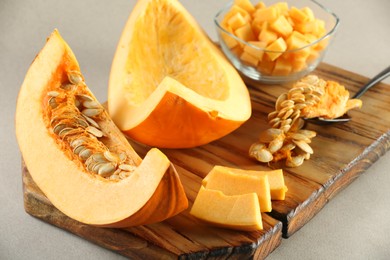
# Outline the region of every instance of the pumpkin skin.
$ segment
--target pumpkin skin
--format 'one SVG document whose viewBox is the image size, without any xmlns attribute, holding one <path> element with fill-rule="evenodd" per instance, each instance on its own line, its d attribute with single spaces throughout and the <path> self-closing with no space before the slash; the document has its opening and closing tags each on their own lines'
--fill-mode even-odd
<svg viewBox="0 0 390 260">
<path fill-rule="evenodd" d="M 173 166 L 162 152 L 155 148 L 150 150 L 142 161 L 123 135 L 110 118 L 107 112 L 103 111 L 99 123 L 102 130 L 106 135 L 104 143 L 108 148 L 120 148 L 137 166 L 135 171 L 128 177 L 119 181 L 112 181 L 87 171 L 72 154 L 72 150 L 67 149 L 49 130 L 44 115 L 48 87 L 59 84 L 68 71 L 80 71 L 79 65 L 72 51 L 56 29 L 48 39 L 46 44 L 30 66 L 18 96 L 15 122 L 17 140 L 24 160 L 34 181 L 51 202 L 61 211 L 68 216 L 82 223 L 106 227 L 127 227 L 158 222 L 177 214 L 188 207 L 188 202 L 178 175 Z M 87 87 L 88 94 L 94 97 Z"/>
<path fill-rule="evenodd" d="M 109 83 L 108 100 L 108 108 L 110 115 L 116 124 L 126 135 L 139 142 L 152 146 L 167 148 L 187 148 L 202 145 L 223 137 L 236 129 L 251 117 L 251 105 L 248 90 L 237 72 L 214 44 L 205 34 L 194 19 L 177 0 L 139 0 L 129 17 L 121 36 L 112 64 Z"/>
</svg>

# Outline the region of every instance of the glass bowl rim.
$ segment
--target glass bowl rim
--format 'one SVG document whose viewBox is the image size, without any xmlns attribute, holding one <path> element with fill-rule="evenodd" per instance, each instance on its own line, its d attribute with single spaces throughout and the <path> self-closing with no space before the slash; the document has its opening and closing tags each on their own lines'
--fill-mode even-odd
<svg viewBox="0 0 390 260">
<path fill-rule="evenodd" d="M 340 19 L 333 11 L 321 4 L 314 0 L 307 0 L 317 5 L 326 12 L 331 15 L 335 20 L 335 24 L 326 34 L 320 38 L 302 47 L 294 49 L 282 51 L 278 51 L 268 50 L 265 48 L 261 48 L 257 46 L 253 45 L 248 42 L 244 40 L 239 38 L 222 27 L 218 20 L 219 16 L 226 11 L 233 5 L 233 0 L 229 3 L 219 11 L 217 13 L 214 18 L 214 22 L 218 29 L 222 30 L 225 33 L 229 36 L 238 41 L 256 50 L 263 51 L 271 53 L 292 53 L 306 48 L 314 45 L 331 36 L 336 32 L 338 27 L 340 23 Z"/>
</svg>

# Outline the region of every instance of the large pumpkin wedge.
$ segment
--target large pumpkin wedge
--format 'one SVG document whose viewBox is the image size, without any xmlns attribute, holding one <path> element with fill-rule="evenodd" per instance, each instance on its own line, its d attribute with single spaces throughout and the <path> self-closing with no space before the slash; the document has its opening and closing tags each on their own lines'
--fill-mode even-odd
<svg viewBox="0 0 390 260">
<path fill-rule="evenodd" d="M 188 204 L 187 199 L 177 173 L 165 155 L 157 149 L 151 149 L 142 160 L 136 153 L 85 84 L 75 57 L 71 50 L 58 33 L 54 31 L 28 71 L 18 96 L 16 115 L 16 136 L 26 165 L 34 181 L 53 204 L 65 214 L 74 219 L 87 224 L 112 227 L 125 227 L 161 221 L 185 209 Z"/>
<path fill-rule="evenodd" d="M 194 19 L 177 0 L 139 0 L 130 15 L 123 31 L 113 60 L 109 82 L 108 103 L 108 110 L 115 123 L 126 134 L 137 141 L 153 146 L 169 148 L 186 148 L 205 144 L 222 137 L 236 129 L 251 116 L 251 107 L 249 95 L 246 87 L 239 75 L 219 50 L 208 38 Z"/>
</svg>

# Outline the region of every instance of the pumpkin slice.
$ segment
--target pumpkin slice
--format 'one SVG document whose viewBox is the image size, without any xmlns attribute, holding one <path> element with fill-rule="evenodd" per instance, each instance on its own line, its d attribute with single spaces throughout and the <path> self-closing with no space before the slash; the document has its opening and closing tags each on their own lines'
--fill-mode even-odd
<svg viewBox="0 0 390 260">
<path fill-rule="evenodd" d="M 201 186 L 190 212 L 190 214 L 205 222 L 209 223 L 213 225 L 228 228 L 247 231 L 263 229 L 262 220 L 259 203 L 256 193 L 249 193 L 238 195 L 225 195 L 222 191 L 210 189 Z"/>
<path fill-rule="evenodd" d="M 125 227 L 161 221 L 187 208 L 188 202 L 179 178 L 174 168 L 165 155 L 157 149 L 150 149 L 143 161 L 136 153 L 85 84 L 76 57 L 57 31 L 54 31 L 28 71 L 18 97 L 16 115 L 16 135 L 25 162 L 34 181 L 53 204 L 66 215 L 83 223 L 101 226 L 118 227 Z"/>
<path fill-rule="evenodd" d="M 119 42 L 112 65 L 109 83 L 108 102 L 109 113 L 114 121 L 123 132 L 135 140 L 151 146 L 170 148 L 184 148 L 197 146 L 211 142 L 235 130 L 251 116 L 251 106 L 248 91 L 240 76 L 219 50 L 208 38 L 193 18 L 177 0 L 139 0 L 129 17 Z"/>
</svg>

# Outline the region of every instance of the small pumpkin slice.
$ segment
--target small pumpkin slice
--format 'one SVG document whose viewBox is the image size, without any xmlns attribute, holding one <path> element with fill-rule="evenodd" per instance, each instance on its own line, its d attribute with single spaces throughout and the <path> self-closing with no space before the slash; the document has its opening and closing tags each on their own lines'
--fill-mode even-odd
<svg viewBox="0 0 390 260">
<path fill-rule="evenodd" d="M 190 212 L 190 214 L 198 218 L 203 221 L 211 224 L 217 226 L 240 230 L 250 231 L 253 230 L 259 230 L 263 229 L 262 220 L 259 203 L 256 193 L 249 193 L 238 195 L 233 195 L 229 196 L 218 190 L 208 189 L 202 186 L 201 186 Z"/>
<path fill-rule="evenodd" d="M 259 201 L 260 211 L 263 212 L 271 212 L 272 210 L 270 187 L 267 175 L 259 176 L 252 176 L 248 174 L 237 174 L 230 171 L 218 170 L 218 166 L 215 166 L 211 171 L 202 182 L 202 183 L 206 188 L 216 190 L 222 191 L 225 195 L 240 195 L 248 193 L 256 193 Z"/>
<path fill-rule="evenodd" d="M 208 173 L 208 174 L 202 181 L 202 185 L 208 187 L 208 182 L 223 182 L 224 180 L 219 181 L 225 175 L 230 174 L 234 174 L 240 176 L 244 175 L 259 178 L 266 176 L 269 183 L 270 194 L 272 200 L 285 200 L 285 194 L 288 189 L 284 182 L 284 178 L 282 169 L 271 170 L 267 171 L 252 170 L 248 170 L 217 165 Z M 240 186 L 239 177 L 238 176 L 235 186 Z"/>
<path fill-rule="evenodd" d="M 137 141 L 152 146 L 168 148 L 184 148 L 193 147 L 208 143 L 230 133 L 246 121 L 251 116 L 251 105 L 248 90 L 237 72 L 220 51 L 209 39 L 194 19 L 177 0 L 139 0 L 129 17 L 122 34 L 112 64 L 109 83 L 108 100 L 109 112 L 114 121 L 125 134 Z"/>
<path fill-rule="evenodd" d="M 173 166 L 165 155 L 157 149 L 151 149 L 142 160 L 133 149 L 85 84 L 76 59 L 73 53 L 56 29 L 49 38 L 46 44 L 29 68 L 18 97 L 16 113 L 16 135 L 23 158 L 34 181 L 55 207 L 71 218 L 86 224 L 111 227 L 125 227 L 146 224 L 161 221 L 174 215 L 187 208 L 188 202 L 178 175 Z"/>
</svg>

